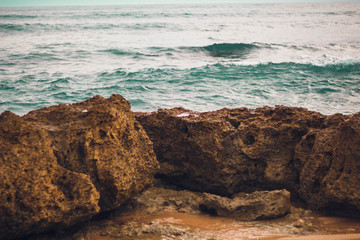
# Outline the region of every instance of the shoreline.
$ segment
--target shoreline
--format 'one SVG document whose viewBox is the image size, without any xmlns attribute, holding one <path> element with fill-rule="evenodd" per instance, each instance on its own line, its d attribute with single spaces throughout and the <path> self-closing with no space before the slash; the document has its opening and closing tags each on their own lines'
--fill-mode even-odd
<svg viewBox="0 0 360 240">
<path fill-rule="evenodd" d="M 233 218 L 208 215 L 198 210 L 194 204 L 194 195 L 199 193 L 183 190 L 175 190 L 176 186 L 170 186 L 157 182 L 154 187 L 148 189 L 123 206 L 108 213 L 100 219 L 94 219 L 71 230 L 62 230 L 62 234 L 54 237 L 54 233 L 42 234 L 25 239 L 28 240 L 67 240 L 73 239 L 100 240 L 123 239 L 130 240 L 141 239 L 154 240 L 167 239 L 172 240 L 179 239 L 188 240 L 192 239 L 243 240 L 257 239 L 266 240 L 283 240 L 324 239 L 345 240 L 360 239 L 360 220 L 346 218 L 325 216 L 300 208 L 292 207 L 289 214 L 275 219 L 251 221 L 240 221 Z"/>
<path fill-rule="evenodd" d="M 335 240 L 356 240 L 360 239 L 360 234 L 334 234 L 332 235 L 312 235 L 302 236 L 290 237 L 272 238 L 266 239 L 268 238 L 264 238 L 262 239 L 271 240 L 313 240 L 326 240 L 330 239 Z"/>
<path fill-rule="evenodd" d="M 72 239 L 75 235 L 84 240 L 97 231 L 105 237 L 109 236 L 130 238 L 138 236 L 170 236 L 170 240 L 182 235 L 182 239 L 195 239 L 205 233 L 192 219 L 203 217 L 199 222 L 214 221 L 213 217 L 205 216 L 205 212 L 237 222 L 234 227 L 231 222 L 226 227 L 235 239 L 243 233 L 235 230 L 239 224 L 254 236 L 298 236 L 316 232 L 316 226 L 332 225 L 334 229 L 340 226 L 339 222 L 350 223 L 346 218 L 333 223 L 323 216 L 316 221 L 315 212 L 359 218 L 359 178 L 360 112 L 350 115 L 335 114 L 328 116 L 302 108 L 279 106 L 275 107 L 223 109 L 209 112 L 197 112 L 182 108 L 164 109 L 149 113 L 132 112 L 129 101 L 119 95 L 113 95 L 107 99 L 98 95 L 83 102 L 68 105 L 62 104 L 32 111 L 21 117 L 8 111 L 0 114 L 0 141 L 1 149 L 0 208 L 9 214 L 0 214 L 0 239 L 15 239 L 32 235 L 29 239 L 40 240 L 42 235 L 33 235 L 56 229 L 60 235 L 53 240 Z M 171 215 L 145 222 L 133 221 L 114 223 L 111 219 L 126 216 L 153 216 L 164 210 L 172 210 Z M 355 226 L 346 230 L 344 225 L 342 230 L 353 234 L 360 233 L 360 223 L 355 220 Z M 79 223 L 83 223 L 69 235 L 61 232 Z M 293 207 L 289 200 L 302 202 L 307 209 Z M 218 233 L 207 229 L 208 239 L 216 238 Z M 179 221 L 188 222 L 183 226 L 178 226 Z M 228 221 L 221 218 L 220 225 Z M 98 221 L 101 216 L 110 217 Z M 46 234 L 44 239 L 51 239 Z"/>
</svg>

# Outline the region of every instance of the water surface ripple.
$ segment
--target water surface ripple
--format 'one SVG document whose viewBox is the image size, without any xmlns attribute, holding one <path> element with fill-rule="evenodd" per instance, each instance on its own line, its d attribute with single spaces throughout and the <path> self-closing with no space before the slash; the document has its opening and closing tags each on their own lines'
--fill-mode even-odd
<svg viewBox="0 0 360 240">
<path fill-rule="evenodd" d="M 348 114 L 360 111 L 360 3 L 348 3 L 252 4 L 179 5 L 56 7 L 0 8 L 0 111 L 10 110 L 18 114 L 24 114 L 31 110 L 55 104 L 79 102 L 97 94 L 107 97 L 113 94 L 121 94 L 131 102 L 133 111 L 149 111 L 180 106 L 200 111 L 207 111 L 227 107 L 255 107 L 280 105 L 301 106 L 326 114 L 338 112 Z"/>
</svg>

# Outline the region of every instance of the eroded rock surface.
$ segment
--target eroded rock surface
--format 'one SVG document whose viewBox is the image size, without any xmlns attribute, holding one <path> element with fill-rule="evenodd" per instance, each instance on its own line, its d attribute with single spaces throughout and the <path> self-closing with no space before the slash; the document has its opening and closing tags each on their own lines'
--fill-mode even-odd
<svg viewBox="0 0 360 240">
<path fill-rule="evenodd" d="M 171 239 L 186 239 L 190 240 L 197 239 L 211 240 L 218 239 L 253 239 L 255 236 L 259 238 L 264 238 L 268 237 L 272 239 L 276 236 L 281 236 L 311 234 L 318 231 L 314 227 L 314 215 L 311 211 L 293 207 L 288 209 L 289 214 L 273 219 L 258 221 L 242 221 L 229 215 L 225 217 L 210 215 L 199 210 L 200 205 L 211 198 L 225 199 L 225 201 L 229 201 L 230 199 L 205 193 L 193 192 L 176 188 L 172 189 L 162 187 L 161 184 L 155 184 L 159 186 L 150 188 L 135 197 L 125 205 L 113 211 L 107 213 L 103 218 L 92 221 L 80 228 L 69 231 L 65 231 L 57 236 L 53 234 L 43 234 L 27 240 L 81 240 L 86 239 L 90 240 L 103 239 L 144 239 L 148 240 Z M 258 216 L 259 212 L 264 212 L 264 208 L 258 204 L 261 202 L 265 205 L 270 205 L 276 199 L 280 200 L 285 196 L 286 201 L 288 201 L 288 191 L 275 191 L 267 192 L 260 192 L 248 195 L 244 194 L 235 197 L 251 204 L 241 205 L 253 214 Z"/>
<path fill-rule="evenodd" d="M 294 161 L 299 173 L 299 192 L 300 196 L 317 209 L 321 209 L 333 214 L 355 217 L 360 218 L 360 113 L 352 116 L 345 116 L 339 115 L 329 116 L 325 122 L 331 126 L 324 129 L 310 129 L 295 148 Z"/>
<path fill-rule="evenodd" d="M 152 144 L 141 126 L 135 119 L 130 109 L 130 105 L 121 95 L 114 95 L 107 99 L 97 96 L 81 103 L 69 105 L 58 105 L 33 111 L 22 117 L 16 115 L 8 111 L 0 114 L 0 239 L 9 239 L 54 228 L 70 225 L 89 218 L 102 211 L 113 209 L 119 206 L 152 182 L 153 176 L 159 166 L 152 148 Z"/>
<path fill-rule="evenodd" d="M 339 114 L 327 116 L 301 108 L 279 106 L 275 108 L 265 107 L 253 110 L 245 108 L 233 109 L 224 109 L 212 112 L 200 113 L 181 108 L 177 108 L 149 113 L 136 113 L 137 120 L 143 125 L 154 145 L 154 150 L 161 165 L 160 176 L 175 184 L 197 191 L 205 191 L 225 196 L 231 196 L 241 191 L 249 192 L 257 190 L 268 190 L 285 188 L 304 201 L 312 208 L 349 216 L 360 217 L 360 211 L 360 113 L 346 116 Z"/>
<path fill-rule="evenodd" d="M 131 200 L 124 209 L 121 209 L 121 214 L 124 215 L 128 214 L 133 215 L 147 215 L 156 214 L 163 211 L 168 210 L 173 210 L 182 213 L 196 214 L 200 213 L 199 205 L 204 199 L 204 194 L 199 192 L 194 192 L 186 190 L 180 190 L 166 189 L 162 187 L 153 187 L 146 190 Z"/>
<path fill-rule="evenodd" d="M 285 190 L 275 190 L 273 191 L 256 191 L 250 194 L 243 193 L 235 195 L 233 198 L 222 197 L 214 194 L 205 194 L 204 199 L 200 204 L 200 208 L 214 215 L 219 216 L 235 218 L 235 219 L 248 221 L 250 220 L 273 219 L 284 215 L 290 212 L 290 193 Z"/>
<path fill-rule="evenodd" d="M 65 226 L 86 219 L 99 212 L 98 202 L 100 195 L 91 181 L 89 176 L 84 174 L 70 171 L 59 165 L 51 147 L 51 139 L 46 131 L 35 127 L 18 116 L 9 112 L 4 112 L 0 117 L 0 165 L 0 239 L 9 239 L 30 233 L 39 232 L 54 225 Z"/>
</svg>

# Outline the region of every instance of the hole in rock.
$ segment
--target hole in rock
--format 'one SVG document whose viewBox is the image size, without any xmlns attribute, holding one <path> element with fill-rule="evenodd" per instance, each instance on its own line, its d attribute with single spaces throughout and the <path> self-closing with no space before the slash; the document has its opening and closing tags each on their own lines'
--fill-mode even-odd
<svg viewBox="0 0 360 240">
<path fill-rule="evenodd" d="M 252 145 L 255 141 L 255 137 L 252 135 L 247 135 L 244 140 L 244 143 L 247 145 Z"/>
<path fill-rule="evenodd" d="M 102 139 L 106 137 L 106 135 L 107 135 L 105 131 L 100 129 L 99 132 L 100 138 Z"/>
<path fill-rule="evenodd" d="M 239 127 L 240 123 L 240 122 L 234 119 L 230 119 L 228 120 L 231 125 L 235 128 L 237 129 Z"/>
</svg>

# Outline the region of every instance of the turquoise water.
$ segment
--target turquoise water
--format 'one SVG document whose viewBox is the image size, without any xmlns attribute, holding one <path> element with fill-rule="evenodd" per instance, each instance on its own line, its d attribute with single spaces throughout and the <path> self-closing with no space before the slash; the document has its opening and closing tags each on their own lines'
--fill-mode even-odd
<svg viewBox="0 0 360 240">
<path fill-rule="evenodd" d="M 0 8 L 0 111 L 9 110 L 21 115 L 35 109 L 56 104 L 78 102 L 98 94 L 107 97 L 113 94 L 121 94 L 130 101 L 134 111 L 149 111 L 180 106 L 200 111 L 216 110 L 225 107 L 255 107 L 282 105 L 299 106 L 329 114 L 338 112 L 347 114 L 360 111 L 360 3 L 304 3 L 300 4 L 242 4 L 186 5 L 114 6 Z"/>
</svg>

